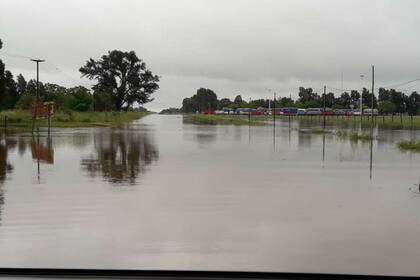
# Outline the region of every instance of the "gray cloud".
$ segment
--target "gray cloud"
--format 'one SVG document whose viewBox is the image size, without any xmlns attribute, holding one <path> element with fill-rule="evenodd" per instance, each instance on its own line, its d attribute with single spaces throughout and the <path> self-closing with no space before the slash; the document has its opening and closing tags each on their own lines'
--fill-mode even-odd
<svg viewBox="0 0 420 280">
<path fill-rule="evenodd" d="M 268 88 L 275 90 L 281 95 L 296 94 L 298 86 L 312 86 L 319 89 L 325 84 L 330 87 L 341 88 L 341 73 L 343 73 L 343 88 L 361 87 L 360 74 L 369 75 L 370 65 L 375 64 L 377 71 L 377 85 L 385 85 L 420 77 L 420 41 L 417 37 L 416 27 L 420 26 L 420 19 L 417 15 L 420 7 L 420 2 L 414 0 L 390 1 L 256 1 L 196 1 L 62 1 L 44 0 L 40 1 L 2 0 L 0 4 L 0 37 L 4 42 L 4 51 L 28 56 L 45 58 L 50 63 L 42 66 L 44 80 L 69 85 L 80 84 L 89 85 L 88 81 L 80 79 L 77 70 L 88 57 L 97 57 L 112 49 L 135 50 L 146 62 L 151 69 L 162 77 L 161 89 L 155 94 L 156 100 L 147 106 L 153 110 L 169 106 L 180 106 L 183 97 L 192 95 L 198 87 L 208 87 L 214 89 L 220 97 L 232 97 L 239 93 L 248 98 L 269 98 Z M 34 65 L 25 60 L 1 55 L 7 66 L 15 74 L 22 73 L 29 77 L 34 77 Z M 369 78 L 365 78 L 365 86 L 369 85 Z"/>
</svg>

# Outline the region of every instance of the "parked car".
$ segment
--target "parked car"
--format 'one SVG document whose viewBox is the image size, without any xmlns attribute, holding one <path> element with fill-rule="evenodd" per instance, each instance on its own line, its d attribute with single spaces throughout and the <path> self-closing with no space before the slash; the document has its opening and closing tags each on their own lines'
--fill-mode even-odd
<svg viewBox="0 0 420 280">
<path fill-rule="evenodd" d="M 366 109 L 364 110 L 363 111 L 363 115 L 373 115 L 371 114 L 375 115 L 378 115 L 378 110 L 376 109 L 371 110 L 373 109 Z"/>
<path fill-rule="evenodd" d="M 306 110 L 304 109 L 298 109 L 297 111 L 297 115 L 305 115 L 306 114 Z"/>
<path fill-rule="evenodd" d="M 353 113 L 353 115 L 358 116 L 362 115 L 361 114 L 360 110 L 354 110 Z"/>
<path fill-rule="evenodd" d="M 345 115 L 346 113 L 346 111 L 342 109 L 337 109 L 335 110 L 334 111 L 335 115 Z"/>
<path fill-rule="evenodd" d="M 346 116 L 352 116 L 354 112 L 353 109 L 343 109 L 345 113 Z"/>
<path fill-rule="evenodd" d="M 281 111 L 283 115 L 296 115 L 298 110 L 297 108 L 282 108 Z"/>
<path fill-rule="evenodd" d="M 308 115 L 321 115 L 322 113 L 321 108 L 307 108 L 305 114 Z"/>
<path fill-rule="evenodd" d="M 333 115 L 335 114 L 333 110 L 330 108 L 322 108 L 321 111 L 322 111 L 322 115 Z"/>
</svg>

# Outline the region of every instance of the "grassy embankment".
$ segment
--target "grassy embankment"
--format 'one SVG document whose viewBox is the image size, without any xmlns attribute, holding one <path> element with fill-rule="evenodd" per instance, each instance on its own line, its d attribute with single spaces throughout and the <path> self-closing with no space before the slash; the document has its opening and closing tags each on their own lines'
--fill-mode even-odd
<svg viewBox="0 0 420 280">
<path fill-rule="evenodd" d="M 187 114 L 189 115 L 184 115 L 184 119 L 185 118 L 193 123 L 204 124 L 220 124 L 243 125 L 265 125 L 265 123 L 260 120 L 252 119 L 252 118 L 249 120 L 247 115 L 213 115 L 191 114 Z"/>
<path fill-rule="evenodd" d="M 389 129 L 420 129 L 420 116 L 378 116 L 374 116 L 374 124 L 380 128 Z M 372 120 L 370 116 L 363 116 L 362 121 L 360 116 L 327 116 L 326 121 L 327 125 L 339 125 L 345 128 L 360 127 L 360 123 L 363 127 L 370 127 Z M 290 120 L 305 122 L 316 123 L 323 124 L 323 116 L 293 116 Z M 288 116 L 279 116 L 278 119 L 288 120 Z"/>
<path fill-rule="evenodd" d="M 148 113 L 140 112 L 87 112 L 65 111 L 57 111 L 52 119 L 52 127 L 83 127 L 106 126 L 117 126 L 140 118 L 146 115 Z M 5 115 L 7 118 L 7 128 L 32 128 L 32 119 L 30 111 L 18 110 L 12 110 L 10 111 L 0 111 L 0 127 L 4 127 L 4 123 Z M 36 127 L 47 127 L 47 119 L 41 119 L 36 121 Z"/>
<path fill-rule="evenodd" d="M 273 116 L 269 116 L 261 115 L 257 116 L 253 115 L 250 116 L 250 122 L 248 119 L 248 115 L 197 115 L 191 114 L 186 116 L 196 123 L 215 124 L 260 125 L 273 120 Z M 380 127 L 378 128 L 401 129 L 420 129 L 420 116 L 393 116 L 374 116 L 374 123 Z M 372 121 L 370 116 L 363 116 L 362 121 L 359 116 L 327 116 L 326 121 L 327 125 L 340 125 L 345 128 L 349 128 L 362 125 L 364 127 L 368 127 L 371 125 Z M 291 116 L 290 119 L 293 121 L 316 123 L 323 124 L 323 116 Z M 279 115 L 275 118 L 278 120 L 289 121 L 289 116 L 282 116 Z"/>
<path fill-rule="evenodd" d="M 372 118 L 365 115 L 361 121 L 360 116 L 327 116 L 326 121 L 327 125 L 339 125 L 342 129 L 333 130 L 320 128 L 304 129 L 299 131 L 303 132 L 317 134 L 333 134 L 342 139 L 348 139 L 352 141 L 368 141 L 372 140 L 372 135 L 368 133 L 360 133 L 352 130 L 361 127 L 370 127 L 372 123 Z M 222 124 L 245 125 L 264 125 L 269 124 L 273 120 L 273 116 L 252 116 L 248 119 L 248 115 L 183 115 L 194 123 L 209 124 Z M 420 129 L 420 116 L 374 116 L 374 125 L 384 129 Z M 420 140 L 415 141 L 402 141 L 397 144 L 401 150 L 420 152 Z M 318 125 L 323 123 L 323 116 L 293 116 L 289 118 L 293 121 L 308 122 Z M 288 121 L 289 116 L 276 116 L 276 120 Z"/>
</svg>

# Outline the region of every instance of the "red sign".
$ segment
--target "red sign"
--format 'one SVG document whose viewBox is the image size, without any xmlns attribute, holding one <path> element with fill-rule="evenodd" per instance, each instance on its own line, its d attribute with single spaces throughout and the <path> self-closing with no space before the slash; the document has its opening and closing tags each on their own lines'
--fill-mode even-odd
<svg viewBox="0 0 420 280">
<path fill-rule="evenodd" d="M 54 102 L 45 102 L 44 104 L 40 103 L 32 106 L 32 117 L 36 119 L 39 118 L 48 118 L 49 116 L 53 116 L 54 112 Z"/>
</svg>

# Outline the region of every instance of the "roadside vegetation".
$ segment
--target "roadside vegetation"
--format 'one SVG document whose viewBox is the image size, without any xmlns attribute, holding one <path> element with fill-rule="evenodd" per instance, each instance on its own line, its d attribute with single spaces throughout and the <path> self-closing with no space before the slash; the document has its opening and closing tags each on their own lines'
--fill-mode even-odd
<svg viewBox="0 0 420 280">
<path fill-rule="evenodd" d="M 37 91 L 37 81 L 32 79 L 27 81 L 21 73 L 15 78 L 0 58 L 0 127 L 4 127 L 5 116 L 8 128 L 19 127 L 23 128 L 32 126 L 32 119 L 31 110 L 33 105 L 45 102 L 55 102 L 55 113 L 52 120 L 52 127 L 106 126 L 118 125 L 132 121 L 141 117 L 149 112 L 141 106 L 153 99 L 151 95 L 159 88 L 159 77 L 150 71 L 143 60 L 137 57 L 134 51 L 125 52 L 117 50 L 113 50 L 97 59 L 90 58 L 79 70 L 82 76 L 94 81 L 91 89 L 80 86 L 68 88 L 56 84 L 39 82 Z M 36 120 L 36 126 L 47 126 L 47 119 Z M 0 50 L 4 44 L 0 38 Z"/>
<path fill-rule="evenodd" d="M 398 147 L 402 150 L 405 151 L 409 151 L 420 152 L 420 140 L 418 141 L 402 141 L 398 143 Z"/>
<path fill-rule="evenodd" d="M 338 130 L 335 134 L 340 138 L 351 139 L 349 140 L 354 141 L 356 142 L 360 140 L 361 141 L 369 141 L 373 139 L 373 137 L 371 134 L 367 133 L 360 133 L 353 131 Z"/>
<path fill-rule="evenodd" d="M 243 125 L 265 125 L 266 123 L 259 121 L 254 120 L 250 120 L 249 121 L 248 116 L 242 115 L 213 115 L 193 114 L 185 114 L 184 116 L 184 120 L 199 124 L 220 124 Z"/>
<path fill-rule="evenodd" d="M 61 110 L 55 113 L 52 119 L 52 127 L 83 127 L 106 126 L 117 126 L 140 118 L 149 113 L 146 112 L 131 111 L 125 112 L 96 112 L 92 111 L 86 112 L 80 112 L 68 110 L 65 111 Z M 32 121 L 31 112 L 27 110 L 9 110 L 0 112 L 0 121 L 2 128 L 4 125 L 5 116 L 7 121 L 7 127 L 11 127 L 32 128 Z M 47 127 L 47 119 L 39 119 L 35 122 L 37 127 Z"/>
</svg>

